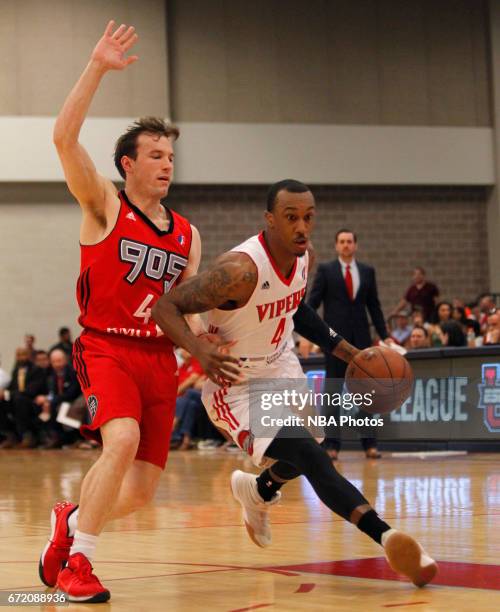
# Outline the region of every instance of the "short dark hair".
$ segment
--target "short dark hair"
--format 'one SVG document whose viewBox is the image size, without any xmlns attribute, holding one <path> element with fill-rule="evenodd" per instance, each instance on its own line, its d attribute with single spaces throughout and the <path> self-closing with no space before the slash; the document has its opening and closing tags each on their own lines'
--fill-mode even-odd
<svg viewBox="0 0 500 612">
<path fill-rule="evenodd" d="M 417 271 L 417 270 L 420 271 L 421 274 L 425 276 L 426 273 L 424 268 L 420 266 L 415 266 L 414 270 Z"/>
<path fill-rule="evenodd" d="M 302 182 L 292 179 L 285 179 L 271 185 L 267 194 L 267 203 L 266 208 L 268 212 L 273 212 L 278 194 L 280 191 L 284 190 L 291 193 L 303 193 L 311 191 L 309 187 Z"/>
<path fill-rule="evenodd" d="M 126 132 L 120 136 L 115 145 L 114 160 L 115 165 L 121 177 L 125 179 L 126 175 L 121 163 L 121 157 L 127 156 L 135 160 L 137 155 L 137 139 L 140 134 L 145 133 L 153 135 L 164 136 L 176 140 L 179 136 L 180 132 L 176 126 L 167 123 L 160 117 L 141 117 L 128 127 Z"/>
<path fill-rule="evenodd" d="M 335 243 L 337 243 L 339 235 L 342 233 L 349 233 L 353 235 L 354 242 L 356 243 L 357 241 L 357 237 L 356 233 L 352 230 L 348 228 L 342 228 L 338 230 L 335 235 Z"/>
<path fill-rule="evenodd" d="M 69 331 L 71 330 L 67 327 L 63 326 L 64 327 L 60 327 L 58 333 L 60 337 L 63 334 L 71 332 Z"/>
<path fill-rule="evenodd" d="M 36 350 L 34 354 L 35 358 L 36 357 L 40 355 L 48 355 L 48 352 L 45 350 Z"/>
</svg>

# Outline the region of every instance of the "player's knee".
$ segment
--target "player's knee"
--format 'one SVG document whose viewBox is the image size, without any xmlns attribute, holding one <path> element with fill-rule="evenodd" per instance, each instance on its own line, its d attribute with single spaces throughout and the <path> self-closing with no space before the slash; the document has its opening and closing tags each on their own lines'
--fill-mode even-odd
<svg viewBox="0 0 500 612">
<path fill-rule="evenodd" d="M 103 454 L 127 465 L 134 460 L 139 443 L 140 436 L 139 431 L 132 428 L 124 428 L 118 431 L 114 431 L 112 435 L 104 439 Z"/>
<path fill-rule="evenodd" d="M 294 464 L 305 474 L 304 470 L 309 466 L 317 464 L 322 460 L 323 450 L 319 444 L 311 437 L 306 437 L 292 440 L 294 447 L 294 453 L 295 457 Z"/>
</svg>

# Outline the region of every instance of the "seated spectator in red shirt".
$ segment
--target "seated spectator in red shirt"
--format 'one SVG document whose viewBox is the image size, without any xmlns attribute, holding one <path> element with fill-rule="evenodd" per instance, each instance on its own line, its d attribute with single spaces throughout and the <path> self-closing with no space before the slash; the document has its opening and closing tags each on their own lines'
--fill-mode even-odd
<svg viewBox="0 0 500 612">
<path fill-rule="evenodd" d="M 188 450 L 192 447 L 193 433 L 200 411 L 204 410 L 201 398 L 201 384 L 205 378 L 203 370 L 198 361 L 194 358 L 184 349 L 178 349 L 178 355 L 182 358 L 182 363 L 179 367 L 178 384 L 178 398 L 176 404 L 176 410 L 171 441 L 171 449 Z"/>
<path fill-rule="evenodd" d="M 416 350 L 430 347 L 429 335 L 426 329 L 422 326 L 415 326 L 411 333 L 408 345 L 409 350 Z"/>
<path fill-rule="evenodd" d="M 419 306 L 422 310 L 425 321 L 429 321 L 435 306 L 436 299 L 439 295 L 439 289 L 435 284 L 427 281 L 425 277 L 425 270 L 421 267 L 415 267 L 413 274 L 413 281 L 398 304 L 391 313 L 391 316 L 408 307 L 412 310 Z"/>
</svg>

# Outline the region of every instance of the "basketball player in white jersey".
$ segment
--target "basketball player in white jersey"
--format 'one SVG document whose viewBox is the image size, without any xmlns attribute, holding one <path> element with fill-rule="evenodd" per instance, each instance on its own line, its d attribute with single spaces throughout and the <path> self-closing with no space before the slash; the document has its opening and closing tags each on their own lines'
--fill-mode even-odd
<svg viewBox="0 0 500 612">
<path fill-rule="evenodd" d="M 152 311 L 153 318 L 174 343 L 184 347 L 200 361 L 209 379 L 203 390 L 203 400 L 213 424 L 227 431 L 236 443 L 250 455 L 257 466 L 269 465 L 258 477 L 237 470 L 231 476 L 232 493 L 243 509 L 243 516 L 249 535 L 256 544 L 263 547 L 271 543 L 268 508 L 279 500 L 282 485 L 301 474 L 306 477 L 321 500 L 334 512 L 351 522 L 383 547 L 389 563 L 394 570 L 410 578 L 416 586 L 422 586 L 432 580 L 437 571 L 437 564 L 425 552 L 415 539 L 394 529 L 382 520 L 359 491 L 337 472 L 326 452 L 304 427 L 283 427 L 265 437 L 258 437 L 252 430 L 249 407 L 250 399 L 249 380 L 289 378 L 304 381 L 305 377 L 292 347 L 291 337 L 293 330 L 348 363 L 359 351 L 330 329 L 302 299 L 306 290 L 308 261 L 307 248 L 315 217 L 315 198 L 305 184 L 289 179 L 275 184 L 269 189 L 266 214 L 266 229 L 218 258 L 210 269 L 189 279 L 158 300 Z M 231 355 L 194 335 L 184 319 L 184 315 L 209 311 L 209 332 L 216 333 L 224 343 L 231 343 Z M 241 368 L 239 377 L 233 373 L 236 363 Z"/>
</svg>

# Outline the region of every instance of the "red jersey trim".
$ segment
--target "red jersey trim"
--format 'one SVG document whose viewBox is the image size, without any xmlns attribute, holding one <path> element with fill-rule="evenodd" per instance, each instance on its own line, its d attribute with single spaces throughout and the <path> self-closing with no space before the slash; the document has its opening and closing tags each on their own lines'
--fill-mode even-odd
<svg viewBox="0 0 500 612">
<path fill-rule="evenodd" d="M 286 286 L 290 286 L 291 283 L 295 275 L 297 267 L 297 256 L 292 269 L 288 277 L 285 277 L 280 270 L 270 252 L 264 236 L 264 232 L 262 232 L 258 235 L 258 239 L 263 248 L 266 253 L 274 271 L 278 277 Z"/>
</svg>

